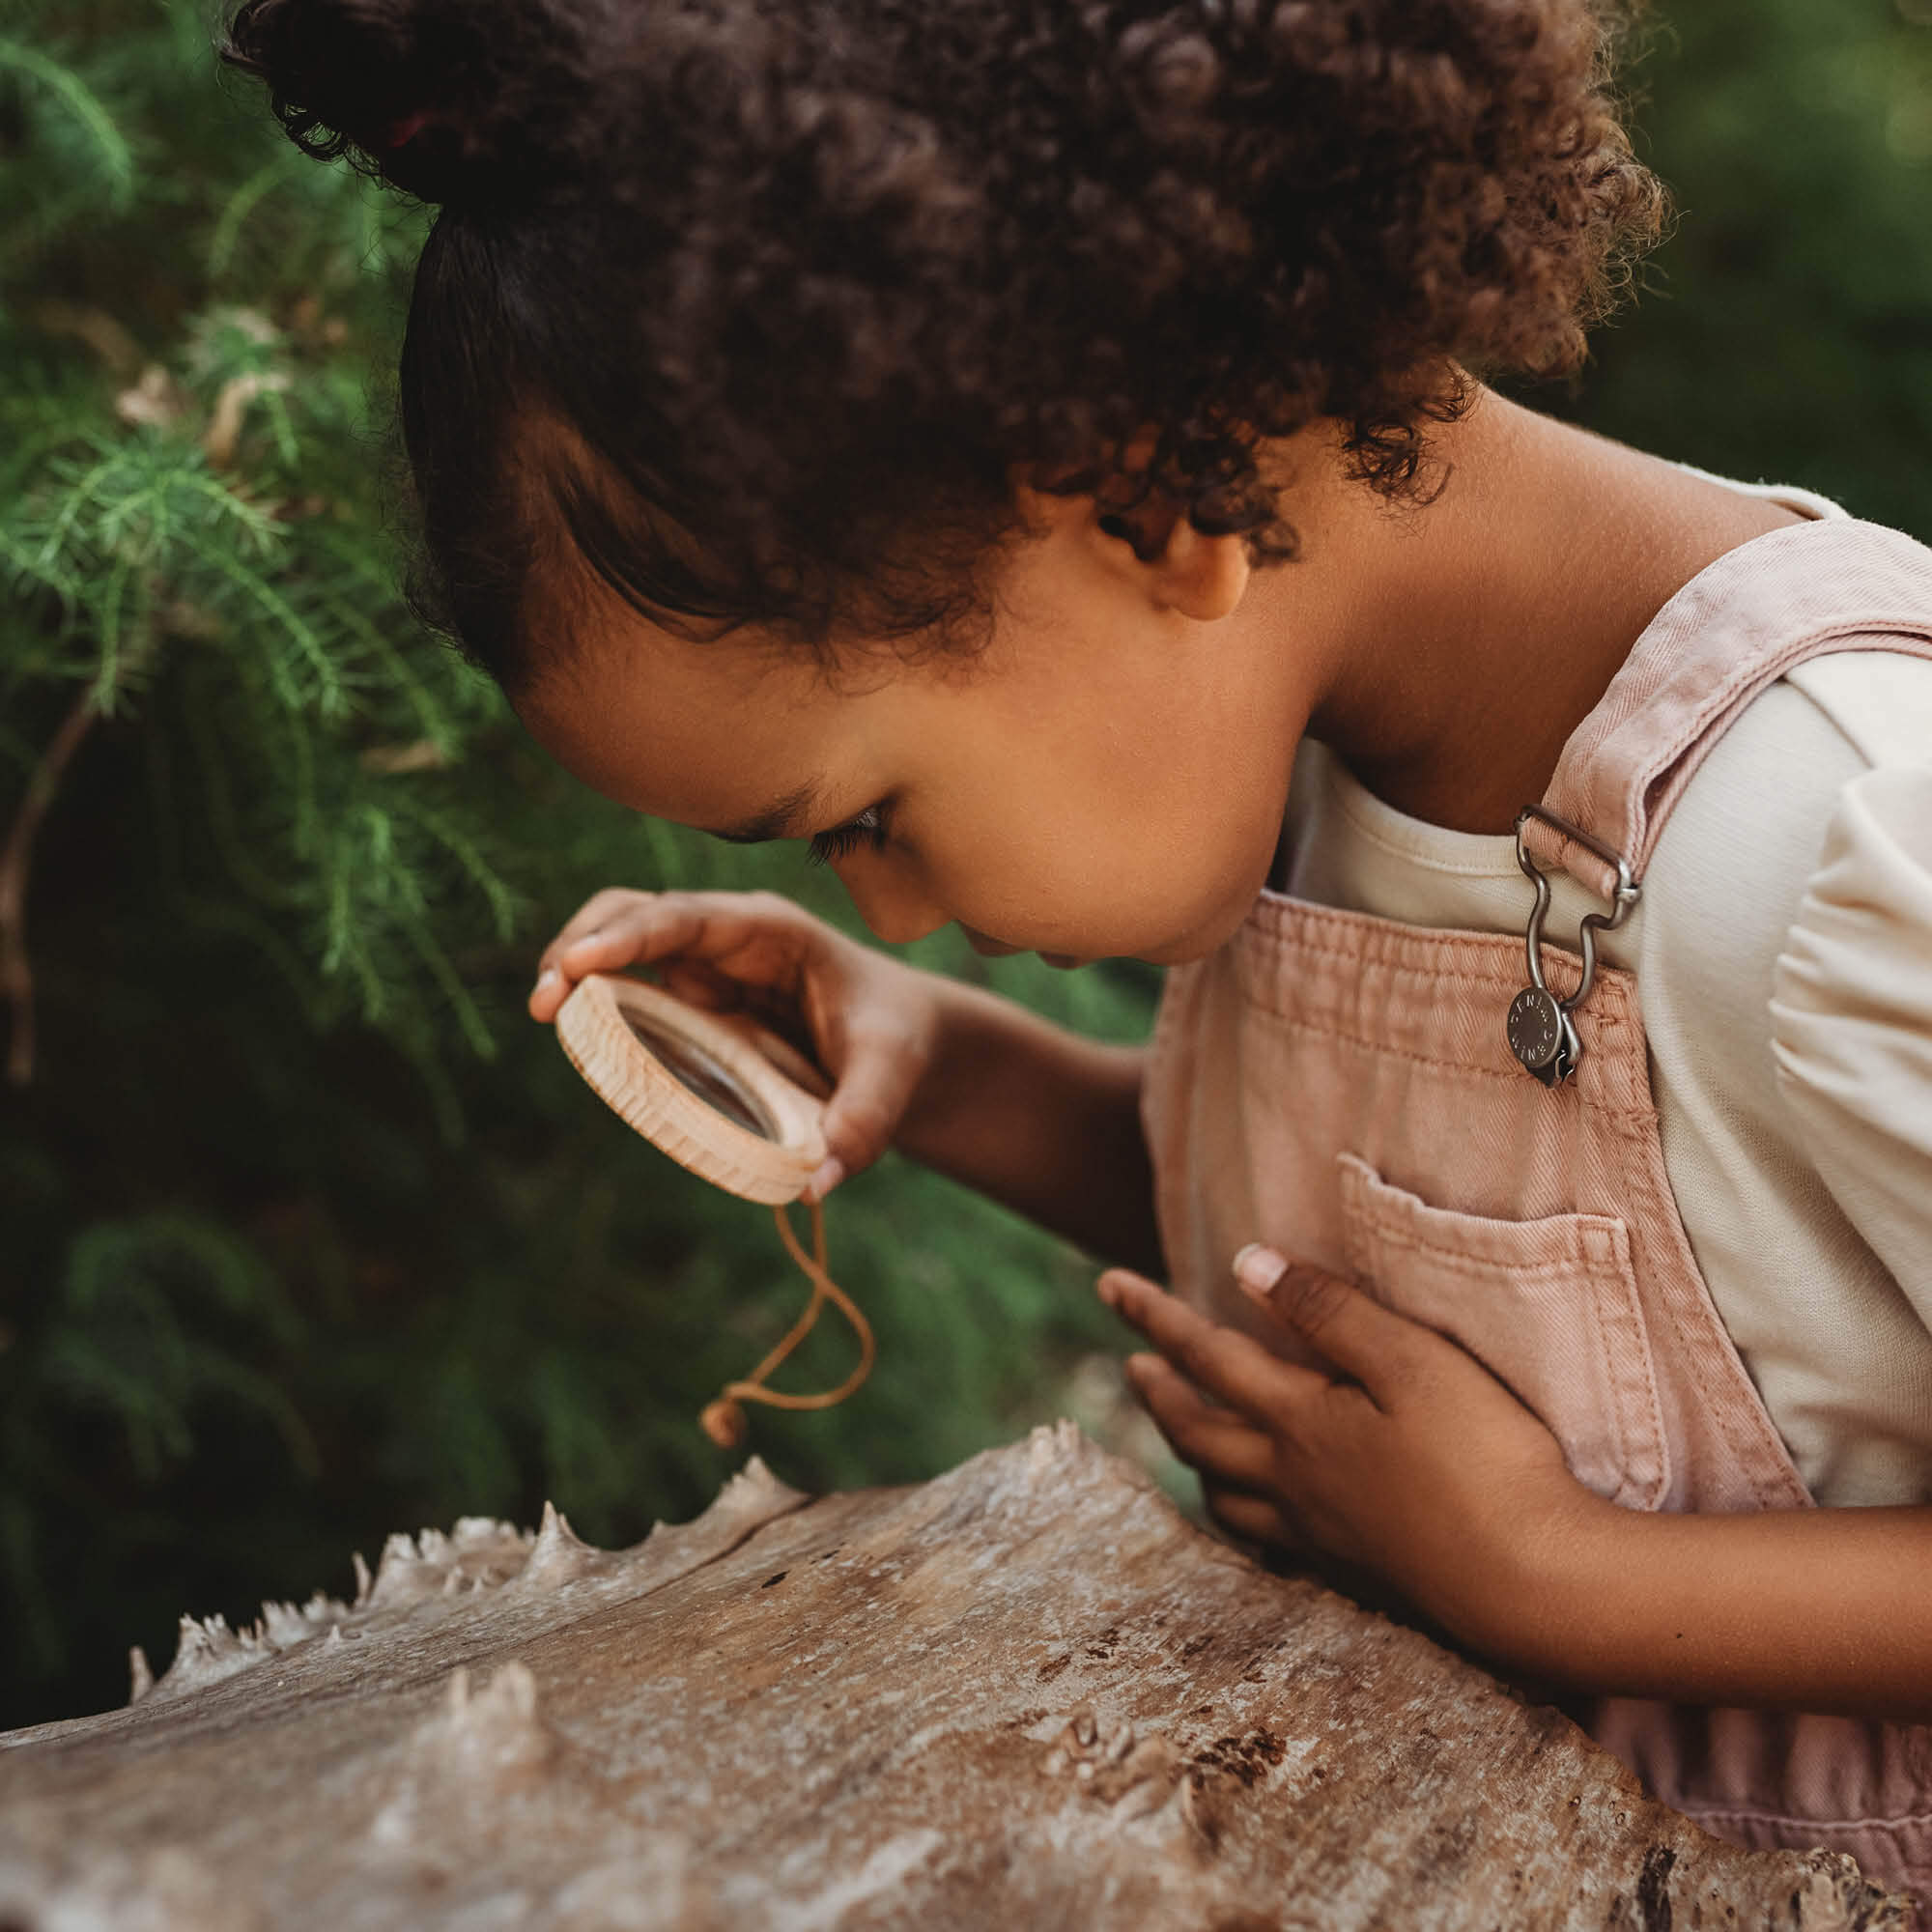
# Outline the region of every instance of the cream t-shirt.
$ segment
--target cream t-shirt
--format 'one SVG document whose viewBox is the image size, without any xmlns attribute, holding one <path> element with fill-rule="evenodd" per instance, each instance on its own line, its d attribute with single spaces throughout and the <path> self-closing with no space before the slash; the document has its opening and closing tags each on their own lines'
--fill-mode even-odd
<svg viewBox="0 0 1932 1932">
<path fill-rule="evenodd" d="M 1768 687 L 1724 733 L 1687 786 L 1659 839 L 1634 914 L 1599 944 L 1605 961 L 1634 971 L 1646 1030 L 1664 1163 L 1691 1247 L 1720 1316 L 1810 1491 L 1825 1505 L 1932 1503 L 1932 661 L 1881 650 L 1814 658 Z M 1306 899 L 1415 924 L 1520 934 L 1533 899 L 1509 838 L 1456 833 L 1412 818 L 1381 803 L 1312 741 L 1298 754 L 1287 826 L 1288 890 Z M 1561 946 L 1598 902 L 1559 874 L 1546 936 Z M 1846 513 L 1799 489 L 1751 488 L 1812 518 Z"/>
</svg>

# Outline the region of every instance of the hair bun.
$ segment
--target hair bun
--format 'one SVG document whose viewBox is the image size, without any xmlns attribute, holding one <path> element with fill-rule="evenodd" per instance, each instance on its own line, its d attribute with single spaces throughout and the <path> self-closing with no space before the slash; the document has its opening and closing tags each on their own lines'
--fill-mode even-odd
<svg viewBox="0 0 1932 1932">
<path fill-rule="evenodd" d="M 576 9 L 554 0 L 243 0 L 229 24 L 224 59 L 270 84 L 274 111 L 297 145 L 324 159 L 350 153 L 404 192 L 437 203 L 542 186 L 569 168 L 569 126 L 585 71 L 583 23 Z"/>
</svg>

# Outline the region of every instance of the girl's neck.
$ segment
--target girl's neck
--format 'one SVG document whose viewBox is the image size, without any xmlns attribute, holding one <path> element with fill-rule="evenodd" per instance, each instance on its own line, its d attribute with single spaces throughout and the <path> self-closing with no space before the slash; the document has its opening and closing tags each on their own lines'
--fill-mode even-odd
<svg viewBox="0 0 1932 1932">
<path fill-rule="evenodd" d="M 1436 433 L 1435 451 L 1450 472 L 1439 500 L 1422 511 L 1389 510 L 1358 486 L 1322 496 L 1303 537 L 1305 561 L 1335 619 L 1336 675 L 1308 725 L 1372 791 L 1399 810 L 1456 831 L 1507 832 L 1521 805 L 1543 797 L 1566 740 L 1598 702 L 1650 619 L 1691 578 L 1730 549 L 1798 518 L 1796 513 L 1485 393 L 1467 417 Z"/>
</svg>

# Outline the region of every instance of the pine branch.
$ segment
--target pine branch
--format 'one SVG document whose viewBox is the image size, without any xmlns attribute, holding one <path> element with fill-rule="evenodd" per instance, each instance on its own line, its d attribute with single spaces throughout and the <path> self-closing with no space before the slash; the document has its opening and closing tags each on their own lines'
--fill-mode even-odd
<svg viewBox="0 0 1932 1932">
<path fill-rule="evenodd" d="M 130 204 L 136 182 L 133 151 L 106 106 L 71 68 L 21 41 L 0 38 L 0 71 L 12 71 L 33 81 L 61 103 L 84 136 L 107 188 L 110 209 L 119 213 Z"/>
</svg>

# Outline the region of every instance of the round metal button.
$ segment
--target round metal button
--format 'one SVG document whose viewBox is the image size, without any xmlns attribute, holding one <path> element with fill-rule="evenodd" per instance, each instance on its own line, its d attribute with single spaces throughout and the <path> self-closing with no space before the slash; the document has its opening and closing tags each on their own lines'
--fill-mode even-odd
<svg viewBox="0 0 1932 1932">
<path fill-rule="evenodd" d="M 1556 1058 L 1564 1039 L 1563 1014 L 1555 998 L 1545 989 L 1528 986 L 1518 993 L 1507 1011 L 1506 1034 L 1510 1048 L 1519 1062 L 1533 1072 L 1545 1068 Z"/>
</svg>

